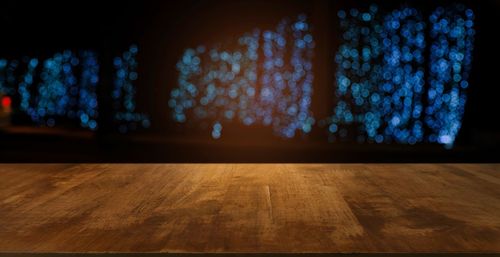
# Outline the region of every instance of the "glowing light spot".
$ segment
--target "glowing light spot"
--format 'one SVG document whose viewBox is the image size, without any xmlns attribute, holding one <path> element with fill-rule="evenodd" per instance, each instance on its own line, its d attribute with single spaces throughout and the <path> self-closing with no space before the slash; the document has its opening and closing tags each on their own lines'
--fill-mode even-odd
<svg viewBox="0 0 500 257">
<path fill-rule="evenodd" d="M 10 97 L 8 96 L 4 96 L 3 98 L 2 96 L 1 103 L 2 107 L 5 108 L 10 108 L 12 103 L 12 101 Z"/>
</svg>

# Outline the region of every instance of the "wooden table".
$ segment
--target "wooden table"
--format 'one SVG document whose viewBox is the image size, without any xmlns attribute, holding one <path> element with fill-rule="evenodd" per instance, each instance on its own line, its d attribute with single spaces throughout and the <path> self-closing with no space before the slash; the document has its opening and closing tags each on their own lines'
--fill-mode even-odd
<svg viewBox="0 0 500 257">
<path fill-rule="evenodd" d="M 362 253 L 491 253 L 497 257 L 500 252 L 500 164 L 1 164 L 0 169 L 0 256 L 28 255 L 34 253 L 104 253 L 108 252 L 185 253 Z"/>
</svg>

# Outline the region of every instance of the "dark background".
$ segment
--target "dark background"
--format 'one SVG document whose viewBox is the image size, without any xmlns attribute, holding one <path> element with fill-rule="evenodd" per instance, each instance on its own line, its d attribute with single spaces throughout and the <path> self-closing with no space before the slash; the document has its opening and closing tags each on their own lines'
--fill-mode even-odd
<svg viewBox="0 0 500 257">
<path fill-rule="evenodd" d="M 6 0 L 0 3 L 0 58 L 14 59 L 26 56 L 48 57 L 59 51 L 89 49 L 99 53 L 101 67 L 99 91 L 99 129 L 96 133 L 70 126 L 51 128 L 33 126 L 5 129 L 0 132 L 0 161 L 5 162 L 498 162 L 500 154 L 499 96 L 498 71 L 500 59 L 497 18 L 500 14 L 500 1 L 489 0 L 475 1 L 459 1 L 476 12 L 475 26 L 476 32 L 474 56 L 465 114 L 461 130 L 453 149 L 449 150 L 438 144 L 397 145 L 389 144 L 327 143 L 327 128 L 315 127 L 310 135 L 287 140 L 274 136 L 271 128 L 258 126 L 245 127 L 236 123 L 224 126 L 222 138 L 218 140 L 211 139 L 210 130 L 172 122 L 168 103 L 170 90 L 178 85 L 175 65 L 186 48 L 234 41 L 241 35 L 254 29 L 273 29 L 282 18 L 296 16 L 301 13 L 307 14 L 316 42 L 314 65 L 315 78 L 312 110 L 316 119 L 330 115 L 333 103 L 334 57 L 339 41 L 337 10 L 351 7 L 364 8 L 376 2 L 383 11 L 407 5 L 419 8 L 426 18 L 438 6 L 445 6 L 458 1 L 384 1 L 228 0 L 142 1 L 138 0 L 110 1 L 83 0 L 63 1 Z M 137 83 L 138 111 L 151 115 L 152 127 L 126 134 L 119 134 L 113 126 L 110 93 L 112 89 L 112 59 L 127 49 L 131 44 L 138 44 L 139 79 Z"/>
</svg>

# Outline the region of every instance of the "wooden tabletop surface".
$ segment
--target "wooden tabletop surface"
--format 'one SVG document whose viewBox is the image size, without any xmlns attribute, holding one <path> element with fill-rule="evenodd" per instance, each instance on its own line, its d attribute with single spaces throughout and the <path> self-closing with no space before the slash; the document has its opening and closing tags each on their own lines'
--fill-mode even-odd
<svg viewBox="0 0 500 257">
<path fill-rule="evenodd" d="M 500 164 L 1 164 L 0 169 L 0 252 L 250 252 L 486 252 L 500 252 Z"/>
</svg>

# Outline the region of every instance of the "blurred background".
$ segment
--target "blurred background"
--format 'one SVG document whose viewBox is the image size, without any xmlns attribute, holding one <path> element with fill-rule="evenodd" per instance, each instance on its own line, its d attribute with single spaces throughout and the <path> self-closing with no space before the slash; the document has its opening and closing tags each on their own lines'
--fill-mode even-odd
<svg viewBox="0 0 500 257">
<path fill-rule="evenodd" d="M 500 154 L 500 140 L 498 68 L 500 59 L 498 28 L 495 21 L 500 11 L 500 2 L 494 0 L 476 1 L 369 1 L 286 0 L 152 1 L 127 0 L 116 2 L 90 0 L 64 1 L 4 0 L 0 5 L 0 120 L 0 162 L 498 162 Z"/>
</svg>

